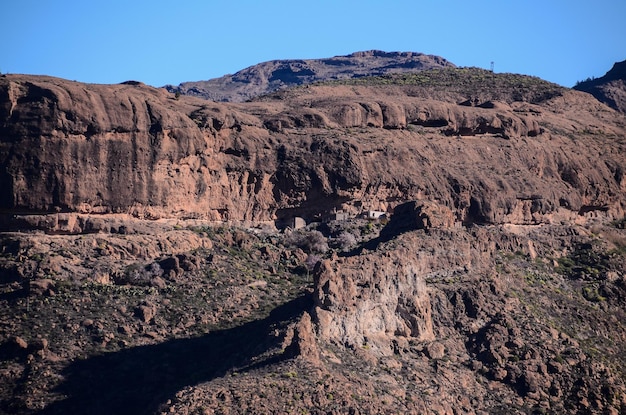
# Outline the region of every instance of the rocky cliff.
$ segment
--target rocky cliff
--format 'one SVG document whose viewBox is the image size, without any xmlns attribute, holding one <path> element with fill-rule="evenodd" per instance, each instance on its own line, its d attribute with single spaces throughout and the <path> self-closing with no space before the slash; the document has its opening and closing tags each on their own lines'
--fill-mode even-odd
<svg viewBox="0 0 626 415">
<path fill-rule="evenodd" d="M 626 61 L 615 63 L 613 67 L 603 76 L 599 78 L 585 80 L 576 84 L 574 89 L 590 93 L 600 101 L 614 109 L 622 113 L 626 113 Z"/>
<path fill-rule="evenodd" d="M 275 92 L 245 103 L 216 103 L 130 82 L 119 85 L 87 85 L 48 77 L 0 76 L 0 298 L 0 412 L 31 414 L 93 413 L 294 413 L 529 414 L 533 413 L 618 414 L 626 410 L 625 360 L 626 236 L 624 213 L 626 202 L 626 134 L 623 115 L 583 93 L 521 75 L 493 73 L 475 68 L 445 68 L 413 73 L 344 80 Z M 273 223 L 301 224 L 297 216 L 311 223 L 306 229 L 278 231 Z"/>
<path fill-rule="evenodd" d="M 7 213 L 128 213 L 142 217 L 178 217 L 257 222 L 300 216 L 310 221 L 336 209 L 356 214 L 365 209 L 391 211 L 397 204 L 410 200 L 430 199 L 450 209 L 459 223 L 542 223 L 589 214 L 604 214 L 618 218 L 624 210 L 624 127 L 618 114 L 588 96 L 528 77 L 493 73 L 476 69 L 449 69 L 408 76 L 385 77 L 347 84 L 308 86 L 244 104 L 219 104 L 188 97 L 177 99 L 165 91 L 134 83 L 108 86 L 82 84 L 51 78 L 27 76 L 5 76 L 0 79 L 1 108 L 0 157 L 1 208 Z"/>
<path fill-rule="evenodd" d="M 325 354 L 302 347 L 304 359 L 323 367 L 339 357 L 331 352 L 346 348 L 357 357 L 389 373 L 388 377 L 364 371 L 363 382 L 385 382 L 378 396 L 386 396 L 390 404 L 383 410 L 409 413 L 531 413 L 541 408 L 552 413 L 616 413 L 624 408 L 624 385 L 613 376 L 621 371 L 620 347 L 609 346 L 624 335 L 623 325 L 599 322 L 618 317 L 623 299 L 623 280 L 607 280 L 603 277 L 583 277 L 583 304 L 577 301 L 580 279 L 548 261 L 564 246 L 572 246 L 572 240 L 583 236 L 570 227 L 550 226 L 541 229 L 536 227 L 451 229 L 428 227 L 424 230 L 408 232 L 354 255 L 343 256 L 321 263 L 316 274 L 313 308 L 310 312 L 316 331 L 304 342 L 333 345 Z M 589 345 L 608 351 L 612 363 L 589 354 Z M 619 269 L 625 258 L 616 256 L 610 269 Z M 597 289 L 608 295 L 600 299 L 589 293 Z M 607 303 L 598 310 L 585 306 L 590 303 Z M 610 279 L 624 273 L 606 270 Z M 476 373 L 481 373 L 485 382 L 477 381 Z M 564 268 L 566 262 L 563 257 L 558 263 Z M 376 407 L 367 399 L 366 408 Z M 351 359 L 342 353 L 340 359 Z"/>
<path fill-rule="evenodd" d="M 324 59 L 280 60 L 266 62 L 249 67 L 231 75 L 205 81 L 185 82 L 177 86 L 165 86 L 168 91 L 202 98 L 220 102 L 242 102 L 278 90 L 300 85 L 339 79 L 347 79 L 367 76 L 416 71 L 446 67 L 454 67 L 453 64 L 441 57 L 410 52 L 387 52 L 372 50 Z"/>
</svg>

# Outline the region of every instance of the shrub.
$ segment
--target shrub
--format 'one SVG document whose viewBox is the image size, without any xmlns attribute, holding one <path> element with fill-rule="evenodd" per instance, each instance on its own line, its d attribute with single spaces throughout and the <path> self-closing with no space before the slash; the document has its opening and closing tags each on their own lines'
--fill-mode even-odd
<svg viewBox="0 0 626 415">
<path fill-rule="evenodd" d="M 305 264 L 306 267 L 309 272 L 314 270 L 317 265 L 321 260 L 321 256 L 314 254 L 309 254 L 306 259 Z"/>
<path fill-rule="evenodd" d="M 329 248 L 326 237 L 319 231 L 314 230 L 312 231 L 299 231 L 293 232 L 287 236 L 285 243 L 290 246 L 299 248 L 309 254 L 315 253 L 322 254 L 328 251 Z"/>
<path fill-rule="evenodd" d="M 341 250 L 347 250 L 353 247 L 357 244 L 357 240 L 354 234 L 351 233 L 346 231 L 342 231 L 336 239 L 337 245 Z"/>
<path fill-rule="evenodd" d="M 582 293 L 584 298 L 589 301 L 594 302 L 601 302 L 606 300 L 606 298 L 599 293 L 598 287 L 592 286 L 585 286 L 587 287 L 583 287 Z"/>
<path fill-rule="evenodd" d="M 143 286 L 151 286 L 154 278 L 163 276 L 163 270 L 158 263 L 154 262 L 154 263 L 144 266 L 138 263 L 135 263 L 127 266 L 123 273 L 116 276 L 114 278 L 115 283 L 119 285 L 130 284 L 128 285 Z"/>
</svg>

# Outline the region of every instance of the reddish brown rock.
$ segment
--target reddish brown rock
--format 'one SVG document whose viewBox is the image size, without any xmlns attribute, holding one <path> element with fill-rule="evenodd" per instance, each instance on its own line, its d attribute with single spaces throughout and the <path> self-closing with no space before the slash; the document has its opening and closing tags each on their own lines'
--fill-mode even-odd
<svg viewBox="0 0 626 415">
<path fill-rule="evenodd" d="M 442 359 L 445 355 L 445 348 L 442 343 L 436 342 L 434 342 L 427 345 L 426 350 L 428 356 L 432 359 Z"/>
<path fill-rule="evenodd" d="M 18 336 L 14 336 L 16 337 L 12 338 L 12 343 L 19 349 L 24 350 L 28 349 L 28 343 L 22 338 Z"/>
<path fill-rule="evenodd" d="M 156 306 L 149 304 L 144 304 L 137 307 L 135 311 L 135 316 L 145 323 L 150 323 L 156 314 Z"/>
<path fill-rule="evenodd" d="M 55 282 L 50 279 L 45 278 L 43 279 L 35 279 L 29 281 L 29 294 L 40 296 L 41 295 L 50 295 L 54 293 L 55 287 Z"/>
<path fill-rule="evenodd" d="M 129 232 L 125 227 L 115 226 L 95 216 L 71 216 L 77 213 L 103 213 L 122 212 L 143 218 L 177 217 L 259 222 L 302 217 L 309 222 L 337 209 L 357 213 L 363 209 L 392 208 L 407 201 L 426 199 L 450 210 L 458 222 L 534 224 L 601 215 L 618 217 L 624 212 L 624 144 L 614 138 L 625 132 L 616 114 L 584 94 L 528 78 L 517 80 L 534 86 L 521 92 L 506 84 L 513 75 L 455 69 L 446 76 L 476 76 L 497 86 L 488 86 L 466 106 L 467 93 L 458 86 L 440 90 L 402 83 L 310 86 L 305 91 L 288 91 L 253 103 L 217 104 L 186 97 L 178 101 L 164 91 L 137 84 L 86 85 L 54 78 L 10 75 L 0 78 L 2 104 L 0 154 L 1 209 L 12 214 L 0 220 L 3 228 L 32 228 L 55 232 Z M 585 142 L 586 152 L 577 152 L 581 139 Z M 43 211 L 48 215 L 23 215 Z"/>
</svg>

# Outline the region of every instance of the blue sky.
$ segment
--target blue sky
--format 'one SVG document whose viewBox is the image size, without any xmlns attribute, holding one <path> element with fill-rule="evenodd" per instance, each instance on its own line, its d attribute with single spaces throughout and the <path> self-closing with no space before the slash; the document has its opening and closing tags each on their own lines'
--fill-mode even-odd
<svg viewBox="0 0 626 415">
<path fill-rule="evenodd" d="M 596 0 L 592 2 L 576 0 L 447 0 L 325 1 L 179 0 L 175 1 L 113 0 L 0 0 L 0 13 L 3 17 L 0 27 L 0 72 L 5 73 L 45 74 L 90 83 L 117 83 L 132 79 L 156 86 L 209 79 L 232 73 L 260 62 L 277 59 L 323 58 L 371 49 L 420 52 L 442 56 L 460 66 L 474 66 L 487 68 L 495 61 L 495 72 L 511 72 L 532 75 L 566 86 L 591 76 L 600 77 L 615 63 L 626 59 L 626 0 Z"/>
</svg>

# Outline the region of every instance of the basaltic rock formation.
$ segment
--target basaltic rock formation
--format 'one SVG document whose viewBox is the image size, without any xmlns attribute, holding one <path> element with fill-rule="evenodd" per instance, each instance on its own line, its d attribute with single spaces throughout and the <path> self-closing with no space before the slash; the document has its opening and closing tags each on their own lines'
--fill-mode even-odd
<svg viewBox="0 0 626 415">
<path fill-rule="evenodd" d="M 0 84 L 0 413 L 49 414 L 284 413 L 533 414 L 537 413 L 618 414 L 626 412 L 625 350 L 626 262 L 626 131 L 624 115 L 587 94 L 526 76 L 450 66 L 447 61 L 422 55 L 370 52 L 322 61 L 346 70 L 337 80 L 269 91 L 246 102 L 214 102 L 132 82 L 115 85 L 83 84 L 45 76 L 3 75 Z M 349 71 L 355 59 L 376 60 L 379 68 L 403 58 L 408 67 L 437 63 L 434 69 L 398 73 Z M 274 62 L 272 68 L 290 67 L 290 76 L 323 70 L 308 62 Z"/>
</svg>

